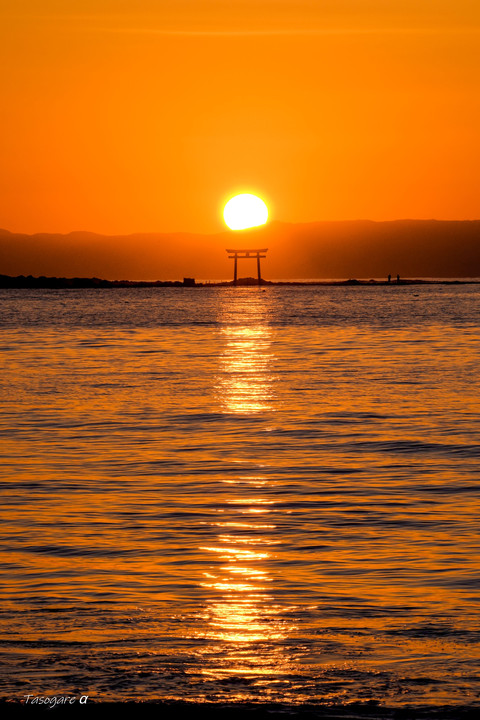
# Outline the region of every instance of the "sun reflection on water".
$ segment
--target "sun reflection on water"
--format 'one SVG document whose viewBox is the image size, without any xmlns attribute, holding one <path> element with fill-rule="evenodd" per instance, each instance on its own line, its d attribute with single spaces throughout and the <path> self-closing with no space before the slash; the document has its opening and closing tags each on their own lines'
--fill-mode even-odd
<svg viewBox="0 0 480 720">
<path fill-rule="evenodd" d="M 203 617 L 205 623 L 203 637 L 212 643 L 203 655 L 202 675 L 235 681 L 240 678 L 260 681 L 268 686 L 277 682 L 279 672 L 287 672 L 291 663 L 285 642 L 292 630 L 285 618 L 285 608 L 275 599 L 275 563 L 277 547 L 282 543 L 276 537 L 276 502 L 271 493 L 273 479 L 257 473 L 249 473 L 223 479 L 225 494 L 222 501 L 230 507 L 229 520 L 211 523 L 212 538 L 199 549 L 212 557 L 201 584 L 206 596 Z M 222 335 L 224 342 L 216 383 L 219 404 L 225 413 L 252 416 L 273 412 L 275 378 L 271 370 L 273 356 L 268 304 L 264 294 L 249 291 L 232 294 L 222 311 Z M 233 687 L 229 689 L 238 700 L 248 697 L 249 690 Z M 261 467 L 253 453 L 249 461 Z"/>
<path fill-rule="evenodd" d="M 218 533 L 213 544 L 199 548 L 212 556 L 212 563 L 202 585 L 213 594 L 207 605 L 206 618 L 209 628 L 208 637 L 232 643 L 242 643 L 266 641 L 285 637 L 285 630 L 280 622 L 272 622 L 272 617 L 279 613 L 267 588 L 272 581 L 269 565 L 274 556 L 274 548 L 279 542 L 265 533 L 276 529 L 275 524 L 239 523 L 219 523 L 213 524 Z M 270 513 L 274 502 L 261 498 L 251 497 L 251 480 L 239 477 L 233 483 L 238 496 L 230 497 L 226 502 L 241 513 L 255 508 L 235 508 L 239 506 L 268 503 L 264 513 Z M 246 483 L 248 487 L 248 495 L 244 495 Z"/>
<path fill-rule="evenodd" d="M 225 412 L 243 414 L 248 414 L 271 410 L 274 378 L 271 372 L 271 364 L 273 356 L 271 349 L 271 329 L 268 324 L 269 308 L 262 294 L 255 292 L 247 292 L 237 296 L 222 310 L 222 334 L 225 340 L 225 347 L 220 360 L 220 370 L 217 382 L 217 388 L 221 404 Z"/>
<path fill-rule="evenodd" d="M 285 664 L 287 659 L 283 653 L 280 661 L 278 645 L 270 644 L 287 639 L 289 628 L 282 616 L 283 610 L 269 590 L 273 580 L 270 568 L 278 541 L 267 534 L 276 529 L 275 525 L 251 523 L 216 523 L 218 530 L 217 542 L 200 549 L 212 554 L 212 563 L 202 584 L 208 591 L 210 596 L 206 604 L 204 618 L 207 625 L 206 638 L 226 645 L 221 666 L 211 662 L 203 670 L 206 674 L 251 676 L 273 674 L 278 671 L 279 663 Z M 239 649 L 247 646 L 251 652 L 238 654 Z M 242 491 L 243 483 L 240 477 L 237 482 L 238 491 Z M 234 535 L 234 527 L 240 532 L 249 534 Z M 247 503 L 250 498 L 237 499 Z M 230 533 L 224 534 L 226 524 Z M 231 501 L 232 505 L 238 502 L 236 498 Z"/>
<path fill-rule="evenodd" d="M 228 523 L 230 531 L 234 532 L 233 524 L 237 527 L 239 532 L 247 532 L 248 536 L 222 535 L 225 523 L 218 523 L 218 543 L 204 549 L 212 554 L 212 563 L 202 584 L 208 594 L 203 616 L 205 627 L 203 638 L 210 642 L 203 654 L 201 672 L 202 677 L 233 684 L 228 690 L 229 699 L 240 701 L 255 697 L 261 684 L 267 697 L 277 685 L 279 676 L 291 673 L 293 663 L 286 648 L 285 641 L 293 630 L 284 619 L 284 609 L 276 600 L 269 588 L 273 581 L 270 565 L 274 557 L 274 549 L 278 542 L 267 534 L 275 530 L 275 526 L 252 523 Z M 243 483 L 239 479 L 238 486 L 240 491 Z"/>
</svg>

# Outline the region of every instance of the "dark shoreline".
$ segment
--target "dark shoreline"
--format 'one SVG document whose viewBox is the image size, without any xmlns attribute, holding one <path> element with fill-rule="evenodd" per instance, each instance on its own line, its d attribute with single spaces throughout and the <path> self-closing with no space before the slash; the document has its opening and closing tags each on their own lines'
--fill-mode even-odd
<svg viewBox="0 0 480 720">
<path fill-rule="evenodd" d="M 300 718 L 307 720 L 399 720 L 473 720 L 478 717 L 479 709 L 478 705 L 416 706 L 390 707 L 381 705 L 371 701 L 340 704 L 314 704 L 292 705 L 277 703 L 232 702 L 227 703 L 175 701 L 146 701 L 100 702 L 90 700 L 85 704 L 60 704 L 53 707 L 43 704 L 26 704 L 17 700 L 11 701 L 3 699 L 0 703 L 2 717 L 10 718 L 44 715 L 50 717 L 59 715 L 71 718 L 82 717 L 97 718 L 109 716 L 116 717 L 123 710 L 138 717 L 167 720 L 176 720 L 180 716 L 188 719 L 211 720 L 242 720 L 246 717 L 256 720 L 286 720 Z"/>
<path fill-rule="evenodd" d="M 42 289 L 129 288 L 158 287 L 191 288 L 234 287 L 233 281 L 211 282 L 197 282 L 192 278 L 186 278 L 182 281 L 148 281 L 108 280 L 96 278 L 80 278 L 17 276 L 0 275 L 0 289 Z M 270 281 L 261 279 L 261 287 L 276 287 L 280 286 L 289 287 L 298 286 L 302 287 L 321 286 L 371 286 L 394 287 L 412 285 L 473 285 L 480 284 L 480 279 L 415 279 L 405 278 L 398 281 L 356 279 L 338 280 Z M 237 287 L 258 287 L 258 281 L 253 278 L 240 278 L 237 283 Z"/>
</svg>

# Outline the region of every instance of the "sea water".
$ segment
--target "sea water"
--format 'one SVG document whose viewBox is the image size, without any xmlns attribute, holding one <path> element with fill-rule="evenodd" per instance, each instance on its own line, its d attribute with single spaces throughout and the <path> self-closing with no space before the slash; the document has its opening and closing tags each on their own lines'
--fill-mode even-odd
<svg viewBox="0 0 480 720">
<path fill-rule="evenodd" d="M 479 700 L 478 539 L 480 348 L 478 284 L 344 287 L 167 288 L 1 291 L 0 472 L 2 495 L 1 696 L 12 700 L 31 695 L 87 694 L 97 701 L 153 700 L 346 705 L 366 701 L 392 707 L 472 705 Z"/>
</svg>

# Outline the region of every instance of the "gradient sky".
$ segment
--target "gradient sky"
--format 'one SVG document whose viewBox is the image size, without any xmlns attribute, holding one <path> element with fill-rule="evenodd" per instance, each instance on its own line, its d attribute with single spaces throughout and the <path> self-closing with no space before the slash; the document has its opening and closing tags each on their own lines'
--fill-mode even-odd
<svg viewBox="0 0 480 720">
<path fill-rule="evenodd" d="M 217 232 L 224 228 L 221 212 L 225 201 L 236 192 L 257 192 L 268 202 L 272 219 L 294 222 L 367 218 L 375 220 L 406 218 L 470 219 L 479 217 L 480 143 L 480 4 L 475 0 L 121 0 L 0 0 L 0 65 L 2 96 L 0 144 L 0 226 L 16 232 L 89 230 L 106 233 L 161 231 Z"/>
</svg>

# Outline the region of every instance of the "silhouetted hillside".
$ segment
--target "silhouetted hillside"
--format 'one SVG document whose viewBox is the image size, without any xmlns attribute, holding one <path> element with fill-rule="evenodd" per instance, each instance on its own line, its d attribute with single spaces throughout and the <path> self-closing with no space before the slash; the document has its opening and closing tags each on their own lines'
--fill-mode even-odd
<svg viewBox="0 0 480 720">
<path fill-rule="evenodd" d="M 186 276 L 202 279 L 220 280 L 232 278 L 232 262 L 227 257 L 225 247 L 269 247 L 267 258 L 262 261 L 262 276 L 267 279 L 370 278 L 399 274 L 404 277 L 480 277 L 480 221 L 435 221 L 403 220 L 387 222 L 360 221 L 295 224 L 273 222 L 259 229 L 210 235 L 176 234 L 137 234 L 125 236 L 107 236 L 86 232 L 75 232 L 65 235 L 44 233 L 32 235 L 16 234 L 0 229 L 0 273 L 13 276 L 24 275 L 68 277 L 102 277 L 108 279 L 151 280 L 179 280 Z M 239 261 L 239 274 L 246 276 L 255 274 L 254 261 Z"/>
</svg>

